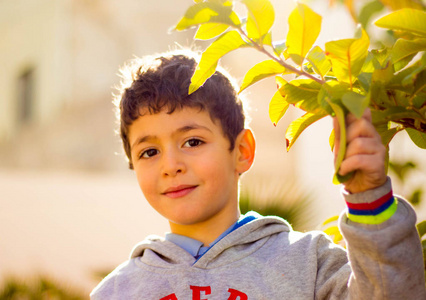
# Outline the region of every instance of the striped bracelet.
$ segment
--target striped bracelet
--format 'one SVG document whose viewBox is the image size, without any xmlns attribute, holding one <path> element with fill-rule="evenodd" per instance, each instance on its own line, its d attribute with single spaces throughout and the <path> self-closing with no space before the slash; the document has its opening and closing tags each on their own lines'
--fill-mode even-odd
<svg viewBox="0 0 426 300">
<path fill-rule="evenodd" d="M 384 222 L 390 218 L 396 212 L 397 208 L 397 200 L 393 195 L 392 190 L 390 192 L 371 203 L 352 203 L 346 202 L 348 208 L 347 212 L 347 216 L 350 220 L 358 223 L 369 224 L 379 224 Z"/>
</svg>

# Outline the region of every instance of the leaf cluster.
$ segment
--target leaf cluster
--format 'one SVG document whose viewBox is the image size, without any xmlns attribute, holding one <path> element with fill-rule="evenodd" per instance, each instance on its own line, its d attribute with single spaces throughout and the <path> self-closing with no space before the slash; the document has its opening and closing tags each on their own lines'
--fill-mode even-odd
<svg viewBox="0 0 426 300">
<path fill-rule="evenodd" d="M 327 42 L 324 49 L 315 44 L 321 30 L 322 17 L 305 4 L 298 3 L 288 17 L 289 29 L 285 41 L 272 41 L 272 28 L 276 17 L 273 5 L 269 0 L 239 0 L 246 7 L 246 15 L 241 17 L 234 10 L 234 1 L 226 0 L 206 0 L 197 2 L 188 9 L 176 26 L 175 30 L 184 30 L 195 26 L 199 26 L 194 39 L 212 40 L 211 44 L 206 48 L 192 78 L 189 93 L 195 92 L 215 71 L 219 60 L 229 52 L 245 47 L 253 48 L 265 54 L 267 59 L 255 65 L 247 71 L 240 88 L 240 92 L 264 78 L 275 76 L 278 88 L 270 102 L 269 113 L 271 121 L 275 125 L 282 119 L 290 105 L 294 106 L 304 111 L 304 115 L 290 123 L 286 131 L 287 151 L 291 148 L 300 135 L 306 128 L 328 115 L 337 117 L 341 128 L 345 127 L 345 117 L 349 112 L 360 118 L 368 106 L 372 112 L 374 125 L 380 134 L 384 145 L 388 146 L 395 134 L 405 129 L 417 147 L 426 149 L 426 45 L 426 12 L 420 7 L 401 7 L 376 21 L 374 25 L 393 31 L 400 36 L 391 47 L 384 47 L 380 49 L 370 49 L 370 40 L 367 33 L 361 25 L 357 27 L 354 37 Z M 335 166 L 336 174 L 345 154 L 346 134 L 342 129 L 340 138 L 341 144 Z M 294 78 L 288 81 L 283 78 L 284 74 L 294 74 Z M 340 178 L 336 175 L 335 182 L 343 182 L 346 178 Z M 395 1 L 387 1 L 386 5 L 391 4 Z"/>
</svg>

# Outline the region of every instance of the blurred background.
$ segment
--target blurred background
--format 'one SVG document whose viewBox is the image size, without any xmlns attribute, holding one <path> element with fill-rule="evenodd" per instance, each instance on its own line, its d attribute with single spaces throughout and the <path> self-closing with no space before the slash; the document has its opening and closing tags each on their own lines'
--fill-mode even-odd
<svg viewBox="0 0 426 300">
<path fill-rule="evenodd" d="M 193 0 L 164 0 L 160 1 L 130 0 L 1 0 L 0 5 L 0 290 L 22 288 L 19 283 L 43 278 L 43 285 L 53 281 L 85 298 L 105 273 L 126 260 L 133 246 L 149 234 L 164 235 L 169 225 L 145 201 L 132 171 L 127 168 L 116 126 L 112 97 L 119 82 L 118 69 L 132 58 L 182 47 L 196 47 L 203 49 L 206 44 L 193 42 L 194 31 L 174 32 L 169 30 L 192 4 Z M 268 116 L 268 104 L 275 90 L 275 82 L 271 78 L 255 85 L 244 94 L 251 108 L 251 126 L 257 138 L 257 155 L 253 169 L 242 178 L 243 195 L 261 203 L 278 198 L 283 207 L 292 207 L 297 214 L 292 223 L 300 230 L 316 229 L 326 219 L 341 212 L 345 208 L 340 196 L 340 187 L 332 184 L 333 158 L 328 141 L 332 120 L 328 118 L 307 129 L 288 154 L 285 149 L 285 128 L 301 113 L 295 109 L 274 128 Z M 399 194 L 409 194 L 426 180 L 426 162 L 424 150 L 420 150 L 401 132 L 391 144 L 391 159 L 402 165 L 411 160 L 416 166 L 406 182 L 394 178 L 394 191 Z M 329 6 L 329 1 L 315 0 L 307 3 L 323 17 L 323 28 L 317 43 L 322 47 L 327 40 L 353 37 L 355 25 L 348 12 L 342 5 Z M 220 63 L 241 82 L 246 71 L 255 63 L 264 60 L 263 56 L 248 49 L 229 54 Z M 273 1 L 277 15 L 273 39 L 285 39 L 288 28 L 287 18 L 294 5 L 293 1 Z M 419 219 L 426 219 L 424 200 L 417 207 Z"/>
</svg>

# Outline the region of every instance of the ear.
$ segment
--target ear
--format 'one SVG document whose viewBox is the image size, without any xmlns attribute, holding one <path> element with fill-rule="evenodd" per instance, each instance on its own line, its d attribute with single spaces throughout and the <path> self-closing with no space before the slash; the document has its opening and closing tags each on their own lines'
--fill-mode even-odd
<svg viewBox="0 0 426 300">
<path fill-rule="evenodd" d="M 236 171 L 241 174 L 249 170 L 252 165 L 254 161 L 255 153 L 255 139 L 253 134 L 250 129 L 244 129 L 237 137 L 235 146 L 237 151 L 237 164 Z"/>
</svg>

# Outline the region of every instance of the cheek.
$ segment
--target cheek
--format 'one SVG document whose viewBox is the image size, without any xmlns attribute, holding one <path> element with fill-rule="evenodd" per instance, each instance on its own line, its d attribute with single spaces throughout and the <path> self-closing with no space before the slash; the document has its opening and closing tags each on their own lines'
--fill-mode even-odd
<svg viewBox="0 0 426 300">
<path fill-rule="evenodd" d="M 153 192 L 155 185 L 154 186 L 155 181 L 152 176 L 148 176 L 146 175 L 150 173 L 148 172 L 138 172 L 136 169 L 136 178 L 140 187 L 141 190 L 145 196 Z"/>
<path fill-rule="evenodd" d="M 229 157 L 214 157 L 216 158 L 211 158 L 207 160 L 204 160 L 196 165 L 199 174 L 202 174 L 203 178 L 209 180 L 213 185 L 218 186 L 216 185 L 222 186 L 229 183 L 236 173 L 235 171 L 235 167 Z"/>
</svg>

